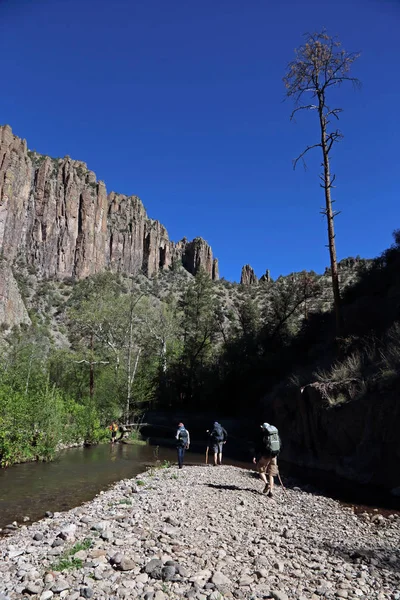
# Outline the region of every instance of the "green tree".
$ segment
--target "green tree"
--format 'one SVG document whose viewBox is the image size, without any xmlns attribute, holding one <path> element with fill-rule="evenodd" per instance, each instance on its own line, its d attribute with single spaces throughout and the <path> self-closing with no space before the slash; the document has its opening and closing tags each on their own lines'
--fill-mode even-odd
<svg viewBox="0 0 400 600">
<path fill-rule="evenodd" d="M 213 283 L 205 272 L 201 270 L 196 275 L 193 281 L 186 288 L 179 303 L 181 318 L 180 322 L 181 326 L 182 353 L 179 361 L 180 383 L 180 397 L 182 401 L 191 403 L 194 399 L 197 391 L 201 388 L 202 380 L 202 374 L 205 368 L 210 362 L 212 356 L 215 351 L 215 343 L 219 337 L 219 331 L 216 321 L 216 315 L 218 304 L 215 293 Z"/>
</svg>

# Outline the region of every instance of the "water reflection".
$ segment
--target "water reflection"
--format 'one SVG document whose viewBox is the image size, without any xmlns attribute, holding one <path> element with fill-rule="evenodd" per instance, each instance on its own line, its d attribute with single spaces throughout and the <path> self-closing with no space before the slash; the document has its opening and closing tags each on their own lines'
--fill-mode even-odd
<svg viewBox="0 0 400 600">
<path fill-rule="evenodd" d="M 150 446 L 142 446 L 119 444 L 106 444 L 91 448 L 79 448 L 62 451 L 53 463 L 29 463 L 15 466 L 5 470 L 0 470 L 0 528 L 14 520 L 21 521 L 24 516 L 29 516 L 31 520 L 42 517 L 47 510 L 55 511 L 66 510 L 93 498 L 96 494 L 118 480 L 132 477 L 143 471 L 147 466 L 154 462 L 154 449 Z M 172 449 L 160 449 L 160 460 L 176 460 L 175 453 Z M 201 462 L 201 456 L 191 454 L 191 462 Z"/>
</svg>

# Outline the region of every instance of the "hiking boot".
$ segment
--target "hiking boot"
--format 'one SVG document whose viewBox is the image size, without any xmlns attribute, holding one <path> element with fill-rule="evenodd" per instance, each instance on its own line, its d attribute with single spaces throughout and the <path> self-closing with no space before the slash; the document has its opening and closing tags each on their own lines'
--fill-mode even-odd
<svg viewBox="0 0 400 600">
<path fill-rule="evenodd" d="M 266 484 L 264 488 L 262 493 L 264 494 L 268 494 L 268 496 L 270 492 L 271 493 L 270 491 L 269 484 Z"/>
<path fill-rule="evenodd" d="M 269 490 L 269 492 L 267 494 L 268 497 L 271 498 L 273 497 L 273 494 L 271 490 Z"/>
</svg>

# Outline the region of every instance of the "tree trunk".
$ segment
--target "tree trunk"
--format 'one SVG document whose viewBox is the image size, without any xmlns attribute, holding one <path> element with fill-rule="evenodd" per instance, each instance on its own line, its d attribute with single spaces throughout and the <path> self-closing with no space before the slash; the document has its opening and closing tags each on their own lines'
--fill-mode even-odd
<svg viewBox="0 0 400 600">
<path fill-rule="evenodd" d="M 128 351 L 128 361 L 127 394 L 125 414 L 126 422 L 127 424 L 129 421 L 130 404 L 131 390 L 131 381 L 132 359 L 132 354 L 133 332 L 133 307 L 131 307 L 130 324 L 129 342 Z"/>
<path fill-rule="evenodd" d="M 89 393 L 90 399 L 93 399 L 94 393 L 94 374 L 93 353 L 93 335 L 92 333 L 90 340 L 91 354 L 90 367 L 89 388 Z"/>
<path fill-rule="evenodd" d="M 330 171 L 329 152 L 327 143 L 326 126 L 326 121 L 323 113 L 324 99 L 319 95 L 319 113 L 321 132 L 321 141 L 323 157 L 324 177 L 325 205 L 325 212 L 327 220 L 329 252 L 330 254 L 331 274 L 334 302 L 336 326 L 336 337 L 339 338 L 342 330 L 341 305 L 339 282 L 334 229 L 334 215 L 332 207 L 331 190 L 331 178 Z"/>
</svg>

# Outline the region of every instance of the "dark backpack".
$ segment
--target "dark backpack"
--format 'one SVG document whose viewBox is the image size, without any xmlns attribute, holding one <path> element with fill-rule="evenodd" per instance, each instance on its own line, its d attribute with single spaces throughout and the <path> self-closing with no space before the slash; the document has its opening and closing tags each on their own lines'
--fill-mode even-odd
<svg viewBox="0 0 400 600">
<path fill-rule="evenodd" d="M 224 434 L 222 426 L 220 424 L 216 424 L 211 432 L 210 436 L 214 442 L 219 443 L 223 441 L 224 441 Z"/>
<path fill-rule="evenodd" d="M 280 453 L 281 447 L 281 441 L 279 435 L 278 429 L 271 424 L 265 432 L 263 439 L 263 443 L 268 456 L 275 457 Z"/>
<path fill-rule="evenodd" d="M 179 432 L 178 442 L 181 447 L 183 447 L 187 446 L 188 442 L 188 434 L 187 430 L 183 428 L 184 429 L 180 429 Z"/>
</svg>

